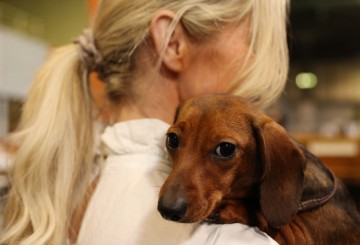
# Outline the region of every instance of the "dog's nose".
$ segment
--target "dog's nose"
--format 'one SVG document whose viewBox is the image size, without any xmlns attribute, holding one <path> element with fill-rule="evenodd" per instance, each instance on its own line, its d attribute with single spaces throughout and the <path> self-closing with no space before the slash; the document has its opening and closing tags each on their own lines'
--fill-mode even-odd
<svg viewBox="0 0 360 245">
<path fill-rule="evenodd" d="M 164 218 L 176 222 L 181 220 L 184 216 L 186 212 L 188 205 L 188 203 L 186 199 L 182 197 L 178 197 L 174 199 L 169 199 L 162 197 L 161 197 L 158 203 L 158 210 L 162 216 Z"/>
</svg>

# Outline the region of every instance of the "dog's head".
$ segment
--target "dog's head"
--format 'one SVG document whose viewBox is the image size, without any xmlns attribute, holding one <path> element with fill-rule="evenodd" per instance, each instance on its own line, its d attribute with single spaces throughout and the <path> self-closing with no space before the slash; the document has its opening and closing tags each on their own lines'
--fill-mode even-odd
<svg viewBox="0 0 360 245">
<path fill-rule="evenodd" d="M 202 221 L 213 214 L 217 206 L 224 199 L 238 199 L 250 197 L 259 199 L 261 210 L 269 224 L 276 227 L 289 223 L 296 213 L 301 198 L 305 167 L 306 161 L 301 151 L 280 125 L 261 113 L 249 103 L 235 96 L 217 95 L 206 95 L 189 100 L 178 109 L 174 124 L 168 131 L 166 146 L 173 161 L 173 169 L 160 191 L 158 209 L 164 218 L 179 222 L 193 222 Z"/>
</svg>

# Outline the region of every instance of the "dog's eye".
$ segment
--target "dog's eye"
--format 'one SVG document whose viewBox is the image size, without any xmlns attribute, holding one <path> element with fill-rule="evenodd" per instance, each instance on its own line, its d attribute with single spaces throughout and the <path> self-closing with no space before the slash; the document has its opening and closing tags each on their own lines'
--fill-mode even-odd
<svg viewBox="0 0 360 245">
<path fill-rule="evenodd" d="M 171 149 L 175 149 L 178 148 L 179 144 L 179 140 L 177 135 L 174 133 L 168 133 L 167 136 L 166 142 L 166 146 Z"/>
<path fill-rule="evenodd" d="M 230 143 L 225 142 L 218 145 L 218 146 L 215 151 L 215 154 L 219 157 L 225 158 L 230 157 L 233 155 L 236 149 L 236 147 L 235 145 Z"/>
</svg>

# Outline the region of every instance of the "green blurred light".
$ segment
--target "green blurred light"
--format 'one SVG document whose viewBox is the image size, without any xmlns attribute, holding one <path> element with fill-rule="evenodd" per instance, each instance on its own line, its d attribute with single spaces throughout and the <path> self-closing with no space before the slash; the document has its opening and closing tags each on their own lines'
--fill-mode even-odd
<svg viewBox="0 0 360 245">
<path fill-rule="evenodd" d="M 312 73 L 299 73 L 296 77 L 296 85 L 301 89 L 311 89 L 317 86 L 318 80 L 316 75 Z"/>
</svg>

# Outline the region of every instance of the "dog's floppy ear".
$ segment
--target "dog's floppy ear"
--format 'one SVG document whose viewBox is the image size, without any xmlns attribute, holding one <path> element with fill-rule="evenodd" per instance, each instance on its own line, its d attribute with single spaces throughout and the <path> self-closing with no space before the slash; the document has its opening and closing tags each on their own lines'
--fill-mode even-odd
<svg viewBox="0 0 360 245">
<path fill-rule="evenodd" d="M 258 150 L 261 157 L 263 170 L 263 174 L 260 185 L 260 205 L 265 218 L 271 226 L 278 227 L 289 224 L 296 213 L 301 199 L 304 176 L 304 171 L 306 164 L 306 160 L 302 152 L 296 144 L 288 135 L 284 129 L 278 124 L 268 117 L 265 116 L 258 119 L 254 126 L 258 146 Z"/>
</svg>

